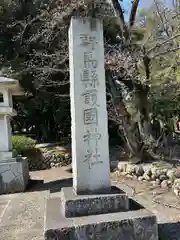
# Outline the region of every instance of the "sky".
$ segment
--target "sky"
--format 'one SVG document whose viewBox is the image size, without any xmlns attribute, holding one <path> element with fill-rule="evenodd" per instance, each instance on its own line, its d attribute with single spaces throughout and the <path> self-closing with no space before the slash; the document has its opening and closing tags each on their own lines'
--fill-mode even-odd
<svg viewBox="0 0 180 240">
<path fill-rule="evenodd" d="M 124 1 L 120 3 L 123 5 L 126 15 L 127 16 L 129 16 L 128 12 L 129 14 L 129 9 L 131 5 L 131 0 L 122 0 Z M 152 0 L 140 0 L 139 9 L 142 8 L 148 7 L 150 4 L 151 1 L 152 3 Z"/>
<path fill-rule="evenodd" d="M 120 3 L 123 5 L 123 6 L 125 10 L 126 16 L 127 18 L 129 15 L 129 9 L 131 5 L 131 0 L 122 0 L 124 1 Z M 147 8 L 149 6 L 153 3 L 153 0 L 140 0 L 139 7 L 139 9 L 143 8 Z M 163 0 L 167 3 L 166 4 L 170 6 L 172 1 L 173 0 Z"/>
</svg>

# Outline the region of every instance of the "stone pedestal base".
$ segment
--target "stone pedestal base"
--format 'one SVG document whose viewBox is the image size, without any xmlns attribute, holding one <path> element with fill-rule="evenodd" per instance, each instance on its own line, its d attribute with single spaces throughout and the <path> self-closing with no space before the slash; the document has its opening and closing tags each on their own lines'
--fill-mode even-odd
<svg viewBox="0 0 180 240">
<path fill-rule="evenodd" d="M 13 193 L 18 192 L 22 192 L 25 190 L 29 180 L 29 175 L 28 162 L 26 158 L 17 157 L 17 158 L 8 159 L 4 161 L 1 160 L 0 163 L 0 194 Z"/>
<path fill-rule="evenodd" d="M 115 187 L 112 187 L 111 193 L 105 193 L 98 195 L 99 194 L 83 195 L 77 195 L 71 186 L 68 188 L 63 188 L 61 193 L 61 202 L 62 206 L 63 214 L 66 217 L 78 217 L 82 216 L 93 215 L 109 213 L 124 211 L 127 211 L 129 208 L 129 203 L 128 196 L 122 191 Z"/>
<path fill-rule="evenodd" d="M 130 240 L 130 239 L 137 240 L 158 240 L 158 232 L 156 218 L 155 216 L 131 199 L 128 199 L 126 194 L 121 191 L 118 193 L 94 195 L 76 195 L 71 188 L 63 188 L 61 198 L 48 199 L 47 203 L 45 229 L 45 240 L 79 240 L 83 239 L 88 240 L 92 239 L 105 240 L 123 240 L 121 239 Z"/>
</svg>

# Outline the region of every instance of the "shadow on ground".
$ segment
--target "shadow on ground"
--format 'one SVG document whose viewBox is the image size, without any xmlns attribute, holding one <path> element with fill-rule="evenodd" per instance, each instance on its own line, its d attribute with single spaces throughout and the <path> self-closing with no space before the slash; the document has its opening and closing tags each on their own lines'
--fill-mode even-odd
<svg viewBox="0 0 180 240">
<path fill-rule="evenodd" d="M 50 191 L 50 193 L 60 192 L 62 187 L 68 187 L 72 186 L 72 178 L 68 178 L 68 179 L 57 180 L 55 181 L 47 182 L 47 183 L 42 180 L 30 180 L 27 188 L 26 192 L 43 191 L 48 190 Z"/>
<path fill-rule="evenodd" d="M 158 225 L 159 235 L 159 240 L 180 240 L 180 222 L 176 222 L 178 223 L 166 223 L 160 224 Z"/>
<path fill-rule="evenodd" d="M 110 169 L 111 173 L 115 172 L 117 170 L 117 166 L 110 166 Z M 72 173 L 72 168 L 70 168 L 66 170 L 67 172 Z"/>
</svg>

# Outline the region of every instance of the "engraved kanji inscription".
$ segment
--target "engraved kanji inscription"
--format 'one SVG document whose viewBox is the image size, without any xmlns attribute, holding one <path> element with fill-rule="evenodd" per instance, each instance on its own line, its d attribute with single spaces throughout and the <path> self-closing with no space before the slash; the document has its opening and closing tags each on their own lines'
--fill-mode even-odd
<svg viewBox="0 0 180 240">
<path fill-rule="evenodd" d="M 99 86 L 99 82 L 98 75 L 96 71 L 96 69 L 92 69 L 91 72 L 91 85 L 94 89 L 95 88 Z"/>
<path fill-rule="evenodd" d="M 93 70 L 89 71 L 89 69 L 84 69 L 82 74 L 81 75 L 81 80 L 84 85 L 86 89 L 88 88 L 92 88 L 96 89 L 94 88 L 99 87 L 99 82 L 98 75 L 96 71 L 97 70 Z"/>
<path fill-rule="evenodd" d="M 100 154 L 98 150 L 98 142 L 101 138 L 101 134 L 99 133 L 98 132 L 96 127 L 93 131 L 87 130 L 85 135 L 83 137 L 84 143 L 87 143 L 87 148 L 86 152 L 84 156 L 84 162 L 88 162 L 90 168 L 94 165 L 99 164 L 104 162 L 100 159 Z"/>
<path fill-rule="evenodd" d="M 92 18 L 90 22 L 90 27 L 92 31 L 97 31 L 97 23 L 96 19 L 94 19 Z"/>
<path fill-rule="evenodd" d="M 96 69 L 98 65 L 98 61 L 97 60 L 93 58 L 93 56 L 92 52 L 84 52 L 84 68 L 89 69 L 87 68 L 92 68 Z"/>
<path fill-rule="evenodd" d="M 101 134 L 97 132 L 97 128 L 95 128 L 94 132 L 90 132 L 90 130 L 87 130 L 85 135 L 83 136 L 84 142 L 87 142 L 89 147 L 90 144 L 90 140 L 96 140 L 96 141 L 100 140 L 101 138 Z M 96 143 L 96 148 L 97 146 L 97 142 Z"/>
<path fill-rule="evenodd" d="M 84 156 L 84 162 L 87 162 L 89 166 L 89 170 L 91 168 L 92 154 L 93 154 L 92 149 L 88 149 L 86 154 Z"/>
<path fill-rule="evenodd" d="M 92 165 L 94 165 L 99 164 L 104 162 L 101 160 L 100 159 L 100 154 L 98 150 L 98 141 L 100 140 L 101 136 L 102 135 L 98 133 L 97 128 L 95 128 L 95 134 L 94 132 L 95 138 L 95 152 L 92 157 L 93 157 L 93 160 Z"/>
<path fill-rule="evenodd" d="M 84 142 L 87 142 L 88 146 L 90 146 L 91 134 L 89 130 L 88 129 L 86 133 L 83 137 Z"/>
<path fill-rule="evenodd" d="M 98 62 L 93 56 L 92 52 L 85 52 L 84 55 L 84 67 L 83 72 L 82 72 L 80 77 L 83 84 L 84 84 L 85 88 L 95 88 L 99 86 L 99 81 L 97 72 Z"/>
<path fill-rule="evenodd" d="M 84 98 L 84 103 L 91 106 L 96 106 L 96 107 L 98 106 L 97 101 L 97 90 L 95 89 L 91 89 L 93 90 L 88 90 L 84 93 L 82 95 Z"/>
<path fill-rule="evenodd" d="M 97 124 L 98 122 L 98 112 L 96 108 L 92 108 L 88 109 L 85 109 L 84 112 L 84 123 L 85 125 L 92 124 Z"/>
<path fill-rule="evenodd" d="M 81 76 L 81 81 L 87 84 L 89 82 L 90 82 L 91 77 L 90 76 L 89 69 L 83 69 L 83 72 Z"/>
<path fill-rule="evenodd" d="M 95 47 L 95 45 L 99 42 L 96 41 L 96 37 L 95 36 L 91 36 L 87 34 L 81 34 L 80 37 L 81 42 L 81 46 L 86 47 L 91 47 L 94 51 Z"/>
<path fill-rule="evenodd" d="M 95 155 L 94 153 L 92 157 L 93 159 L 93 160 L 91 164 L 91 166 L 103 163 L 102 159 L 101 161 L 100 158 L 101 157 L 99 151 L 98 153 L 98 149 L 96 146 L 95 151 Z"/>
</svg>

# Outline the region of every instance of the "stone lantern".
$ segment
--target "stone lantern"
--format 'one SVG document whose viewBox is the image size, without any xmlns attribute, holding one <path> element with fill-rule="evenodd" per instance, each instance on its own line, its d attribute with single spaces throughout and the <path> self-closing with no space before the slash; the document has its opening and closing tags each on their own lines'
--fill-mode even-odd
<svg viewBox="0 0 180 240">
<path fill-rule="evenodd" d="M 24 191 L 28 182 L 29 178 L 29 174 L 28 165 L 27 159 L 18 156 L 14 156 L 12 149 L 12 135 L 10 121 L 13 116 L 16 116 L 16 112 L 13 108 L 12 95 L 22 95 L 23 91 L 19 84 L 20 83 L 16 80 L 3 77 L 0 77 L 0 193 L 8 193 Z"/>
</svg>

